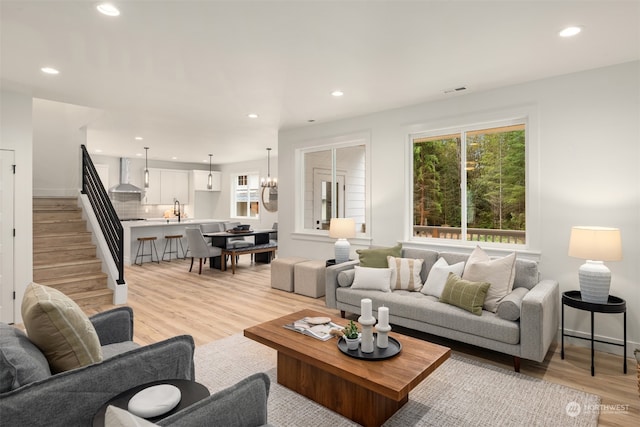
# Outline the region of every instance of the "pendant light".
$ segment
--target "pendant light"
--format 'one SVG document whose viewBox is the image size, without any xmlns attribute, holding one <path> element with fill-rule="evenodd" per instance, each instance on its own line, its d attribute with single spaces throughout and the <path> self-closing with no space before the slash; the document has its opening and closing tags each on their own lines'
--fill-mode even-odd
<svg viewBox="0 0 640 427">
<path fill-rule="evenodd" d="M 277 186 L 277 179 L 275 178 L 272 179 L 270 175 L 270 156 L 271 148 L 267 148 L 268 156 L 268 174 L 266 179 L 262 177 L 261 183 L 261 187 L 265 187 L 276 188 Z"/>
<path fill-rule="evenodd" d="M 149 147 L 144 147 L 145 151 L 145 162 L 144 181 L 144 186 L 145 188 L 149 188 L 149 180 L 148 159 L 148 151 Z"/>
<path fill-rule="evenodd" d="M 208 190 L 212 190 L 213 189 L 213 185 L 212 166 L 211 162 L 212 160 L 212 154 L 209 154 L 209 163 L 210 163 L 208 179 L 207 184 L 207 188 Z"/>
</svg>

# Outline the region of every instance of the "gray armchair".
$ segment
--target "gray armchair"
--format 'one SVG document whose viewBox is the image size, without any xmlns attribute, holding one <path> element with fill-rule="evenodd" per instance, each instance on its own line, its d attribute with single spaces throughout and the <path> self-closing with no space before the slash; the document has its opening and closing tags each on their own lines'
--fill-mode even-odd
<svg viewBox="0 0 640 427">
<path fill-rule="evenodd" d="M 183 335 L 150 345 L 142 347 L 133 342 L 133 311 L 128 307 L 121 307 L 94 316 L 90 318 L 99 337 L 103 352 L 104 361 L 49 376 L 41 374 L 49 371 L 48 366 L 40 366 L 39 379 L 29 383 L 29 373 L 23 369 L 36 369 L 35 365 L 47 360 L 37 355 L 37 349 L 20 330 L 6 324 L 1 324 L 3 337 L 1 350 L 4 363 L 10 364 L 11 370 L 3 365 L 2 383 L 3 389 L 11 382 L 19 387 L 0 393 L 0 418 L 3 426 L 90 426 L 94 415 L 103 404 L 118 394 L 135 386 L 157 380 L 176 378 L 194 380 L 194 343 L 191 336 Z M 22 370 L 22 378 L 12 380 L 4 375 L 9 370 L 16 372 Z M 30 345 L 29 354 L 20 351 Z"/>
<path fill-rule="evenodd" d="M 117 395 L 136 386 L 157 380 L 172 379 L 194 380 L 194 343 L 192 337 L 187 335 L 176 336 L 161 342 L 141 347 L 133 342 L 133 311 L 128 307 L 121 307 L 89 317 L 99 337 L 103 352 L 103 361 L 57 374 L 51 375 L 47 361 L 44 356 L 22 331 L 8 324 L 0 323 L 0 424 L 8 426 L 90 426 L 94 416 L 103 405 Z M 176 413 L 159 422 L 163 426 L 223 425 L 228 426 L 259 426 L 267 423 L 267 398 L 270 384 L 267 375 L 256 374 L 238 383 Z"/>
</svg>

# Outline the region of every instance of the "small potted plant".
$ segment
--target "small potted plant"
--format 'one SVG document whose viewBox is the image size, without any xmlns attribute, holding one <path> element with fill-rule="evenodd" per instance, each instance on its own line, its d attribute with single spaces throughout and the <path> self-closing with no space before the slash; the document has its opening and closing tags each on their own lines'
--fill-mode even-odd
<svg viewBox="0 0 640 427">
<path fill-rule="evenodd" d="M 357 325 L 351 319 L 343 331 L 344 333 L 344 338 L 347 344 L 347 350 L 357 350 L 360 338 Z"/>
</svg>

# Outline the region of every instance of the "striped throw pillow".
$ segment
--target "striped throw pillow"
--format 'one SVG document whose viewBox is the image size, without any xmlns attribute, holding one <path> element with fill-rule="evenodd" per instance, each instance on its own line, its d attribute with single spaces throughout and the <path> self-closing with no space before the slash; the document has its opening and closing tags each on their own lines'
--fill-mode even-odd
<svg viewBox="0 0 640 427">
<path fill-rule="evenodd" d="M 391 256 L 387 256 L 387 260 L 388 266 L 391 270 L 391 290 L 396 290 L 419 291 L 423 286 L 420 275 L 422 269 L 423 261 L 422 259 L 396 258 Z"/>
</svg>

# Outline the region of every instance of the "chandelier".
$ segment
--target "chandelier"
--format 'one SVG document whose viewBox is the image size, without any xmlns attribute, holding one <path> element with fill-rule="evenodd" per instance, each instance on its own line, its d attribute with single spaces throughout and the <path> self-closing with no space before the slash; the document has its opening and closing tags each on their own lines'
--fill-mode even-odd
<svg viewBox="0 0 640 427">
<path fill-rule="evenodd" d="M 268 156 L 268 174 L 266 179 L 264 178 L 261 179 L 261 187 L 265 188 L 277 188 L 277 178 L 271 178 L 270 173 L 270 156 L 271 148 L 267 148 Z"/>
</svg>

